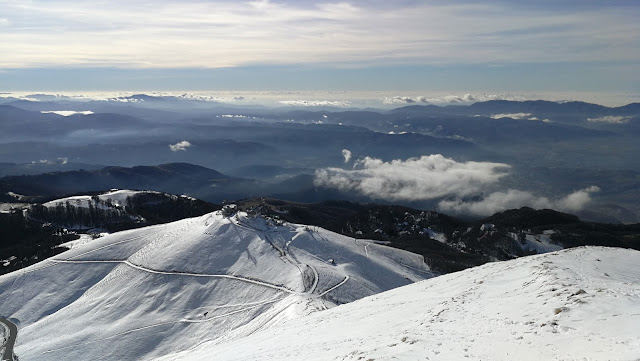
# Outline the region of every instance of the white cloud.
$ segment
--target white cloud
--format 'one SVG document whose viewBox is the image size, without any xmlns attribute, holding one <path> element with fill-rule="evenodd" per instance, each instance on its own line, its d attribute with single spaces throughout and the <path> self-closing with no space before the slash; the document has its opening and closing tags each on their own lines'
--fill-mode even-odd
<svg viewBox="0 0 640 361">
<path fill-rule="evenodd" d="M 600 190 L 596 185 L 576 191 L 558 199 L 537 196 L 531 192 L 514 189 L 503 191 L 494 191 L 485 195 L 492 188 L 496 188 L 501 177 L 506 175 L 505 170 L 510 168 L 508 164 L 487 162 L 459 162 L 438 154 L 388 162 L 370 157 L 366 157 L 355 162 L 353 169 L 331 168 L 317 169 L 315 176 L 315 185 L 356 192 L 372 198 L 393 201 L 410 201 L 439 200 L 438 205 L 440 211 L 485 216 L 509 209 L 527 206 L 538 209 L 547 208 L 568 212 L 576 212 L 581 210 L 591 202 L 591 194 Z M 346 163 L 350 159 L 351 153 L 346 149 L 342 151 Z M 475 199 L 468 202 L 469 197 Z"/>
<path fill-rule="evenodd" d="M 281 104 L 292 106 L 314 107 L 321 106 L 346 107 L 348 107 L 352 104 L 348 101 L 342 100 L 331 101 L 327 100 L 284 100 L 278 102 Z"/>
<path fill-rule="evenodd" d="M 555 202 L 556 207 L 557 209 L 569 212 L 573 212 L 582 210 L 591 200 L 590 195 L 592 193 L 599 192 L 600 188 L 596 186 L 591 186 L 584 189 L 574 192 Z"/>
<path fill-rule="evenodd" d="M 94 114 L 94 112 L 92 111 L 41 111 L 42 114 L 52 113 L 64 116 L 69 116 L 79 114 L 83 115 L 87 115 Z"/>
<path fill-rule="evenodd" d="M 525 97 L 519 95 L 501 94 L 485 94 L 487 93 L 474 94 L 466 93 L 468 94 L 456 95 L 428 96 L 402 96 L 386 97 L 382 100 L 384 104 L 394 105 L 419 104 L 432 104 L 436 105 L 459 104 L 469 104 L 479 102 L 494 100 L 525 100 Z"/>
<path fill-rule="evenodd" d="M 315 185 L 336 188 L 346 191 L 356 191 L 372 198 L 409 201 L 416 200 L 427 200 L 452 195 L 462 197 L 477 193 L 489 185 L 496 183 L 505 173 L 500 171 L 510 167 L 501 163 L 479 162 L 458 162 L 438 154 L 403 160 L 394 160 L 390 162 L 385 162 L 379 159 L 368 157 L 357 161 L 352 170 L 337 168 L 317 169 L 315 176 Z"/>
<path fill-rule="evenodd" d="M 383 103 L 386 104 L 399 104 L 403 105 L 404 104 L 423 103 L 427 103 L 426 101 L 422 101 L 426 99 L 427 98 L 421 97 L 414 97 L 400 96 L 397 96 L 393 97 L 387 97 L 383 99 Z"/>
<path fill-rule="evenodd" d="M 186 151 L 186 148 L 190 147 L 192 144 L 189 142 L 185 140 L 183 141 L 182 141 L 172 145 L 169 145 L 169 147 L 173 152 L 182 151 Z"/>
<path fill-rule="evenodd" d="M 491 118 L 496 119 L 506 118 L 517 119 L 521 119 L 538 120 L 537 118 L 533 117 L 531 117 L 532 113 L 504 113 L 502 114 L 495 114 L 491 115 Z"/>
<path fill-rule="evenodd" d="M 590 122 L 601 122 L 615 124 L 623 124 L 628 122 L 631 118 L 632 117 L 627 116 L 601 116 L 603 117 L 590 118 L 586 119 Z"/>
<path fill-rule="evenodd" d="M 58 160 L 52 161 L 46 159 L 42 159 L 38 161 L 31 161 L 32 164 L 40 163 L 41 164 L 50 164 L 48 165 L 55 164 L 60 164 L 64 165 L 68 163 L 68 158 L 66 157 L 60 157 L 56 159 Z"/>
<path fill-rule="evenodd" d="M 347 149 L 343 149 L 342 152 L 342 154 L 344 158 L 344 162 L 347 163 L 351 160 L 352 154 L 352 152 L 351 151 Z"/>
<path fill-rule="evenodd" d="M 553 121 L 547 118 L 543 119 L 540 119 L 536 117 L 531 117 L 527 119 L 530 120 L 534 120 L 541 121 L 545 123 L 552 123 Z"/>
<path fill-rule="evenodd" d="M 582 210 L 591 200 L 590 194 L 601 190 L 596 186 L 593 186 L 574 192 L 560 199 L 554 200 L 544 197 L 540 197 L 528 192 L 514 189 L 510 189 L 504 192 L 494 192 L 485 197 L 481 201 L 467 202 L 459 199 L 453 200 L 443 200 L 438 203 L 439 210 L 446 212 L 469 214 L 480 216 L 488 216 L 504 210 L 518 208 L 525 206 L 531 207 L 537 209 L 547 208 L 567 212 L 576 212 Z"/>
<path fill-rule="evenodd" d="M 636 61 L 640 55 L 636 34 L 640 33 L 637 11 L 633 5 L 583 8 L 578 4 L 555 9 L 552 13 L 544 6 L 523 10 L 518 3 L 496 3 L 404 1 L 388 5 L 378 1 L 344 2 L 209 1 L 187 0 L 178 2 L 160 1 L 151 6 L 144 2 L 118 0 L 102 3 L 59 0 L 55 1 L 3 1 L 2 8 L 3 41 L 0 45 L 0 68 L 10 68 L 89 65 L 98 66 L 156 68 L 193 67 L 216 68 L 254 65 L 327 63 L 340 64 L 416 64 L 475 63 L 508 64 L 522 62 L 618 61 Z"/>
</svg>

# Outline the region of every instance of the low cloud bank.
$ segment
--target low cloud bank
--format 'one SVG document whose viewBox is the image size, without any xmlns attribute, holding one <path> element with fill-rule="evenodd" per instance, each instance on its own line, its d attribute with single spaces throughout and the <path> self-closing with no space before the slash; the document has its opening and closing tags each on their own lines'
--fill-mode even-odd
<svg viewBox="0 0 640 361">
<path fill-rule="evenodd" d="M 591 118 L 587 118 L 588 122 L 596 122 L 616 124 L 624 124 L 628 122 L 631 118 L 632 117 L 626 116 L 603 116 L 601 117 Z"/>
<path fill-rule="evenodd" d="M 56 159 L 58 160 L 51 161 L 46 159 L 42 159 L 37 161 L 31 161 L 31 164 L 38 164 L 36 163 L 42 164 L 46 164 L 50 165 L 55 164 L 59 164 L 64 165 L 68 163 L 68 158 L 66 157 L 60 157 Z"/>
<path fill-rule="evenodd" d="M 505 173 L 500 171 L 510 166 L 501 163 L 479 162 L 458 162 L 438 154 L 404 160 L 395 160 L 387 162 L 371 157 L 366 157 L 356 162 L 353 169 L 329 168 L 316 170 L 315 185 L 336 188 L 346 191 L 356 191 L 373 198 L 404 201 L 429 200 L 451 195 L 463 197 L 479 192 L 487 186 L 496 183 Z"/>
<path fill-rule="evenodd" d="M 70 116 L 78 114 L 83 115 L 87 115 L 94 114 L 94 112 L 92 111 L 41 111 L 41 113 L 46 114 L 52 113 L 64 116 Z"/>
<path fill-rule="evenodd" d="M 424 104 L 460 104 L 480 102 L 492 100 L 524 100 L 525 98 L 521 96 L 498 94 L 465 94 L 463 95 L 450 95 L 430 97 L 426 96 L 416 96 L 412 97 L 408 96 L 403 96 L 387 97 L 383 99 L 383 104 L 401 105 L 421 103 Z"/>
<path fill-rule="evenodd" d="M 558 199 L 554 199 L 538 196 L 530 192 L 516 189 L 496 190 L 499 181 L 510 167 L 508 164 L 488 162 L 459 162 L 438 154 L 387 162 L 375 158 L 367 157 L 357 160 L 352 169 L 330 168 L 317 169 L 315 175 L 315 185 L 351 192 L 357 192 L 368 197 L 390 201 L 414 201 L 439 200 L 438 207 L 442 212 L 487 216 L 504 210 L 527 206 L 538 209 L 549 208 L 566 212 L 576 212 L 585 208 L 591 201 L 591 194 L 600 190 L 596 185 L 576 191 Z M 351 160 L 351 152 L 345 149 L 343 153 L 345 163 Z"/>
<path fill-rule="evenodd" d="M 592 186 L 587 188 L 576 191 L 560 199 L 554 200 L 544 197 L 537 196 L 529 192 L 513 189 L 491 193 L 480 201 L 470 202 L 466 202 L 462 200 L 443 200 L 438 203 L 439 210 L 446 212 L 469 214 L 480 216 L 488 216 L 509 209 L 520 208 L 526 206 L 538 209 L 547 208 L 567 212 L 573 212 L 580 211 L 591 202 L 590 194 L 599 191 L 599 187 Z"/>
<path fill-rule="evenodd" d="M 535 119 L 531 118 L 532 114 L 530 113 L 506 113 L 502 114 L 495 114 L 491 115 L 491 118 L 496 119 L 506 118 L 517 119 L 526 119 L 537 120 L 537 118 Z"/>
<path fill-rule="evenodd" d="M 281 104 L 291 106 L 314 107 L 324 106 L 341 107 L 347 107 L 351 106 L 351 102 L 343 100 L 332 101 L 324 100 L 284 100 L 278 102 Z"/>
<path fill-rule="evenodd" d="M 174 152 L 181 151 L 186 151 L 186 148 L 190 147 L 192 144 L 189 142 L 185 140 L 183 141 L 182 141 L 172 145 L 169 145 L 170 150 Z"/>
<path fill-rule="evenodd" d="M 540 120 L 540 119 L 534 116 L 532 116 L 532 113 L 502 113 L 500 114 L 494 114 L 490 116 L 490 117 L 494 119 L 509 118 L 519 120 L 525 119 L 528 120 L 536 120 L 541 121 L 546 123 L 550 123 L 553 122 L 549 119 L 544 119 Z"/>
</svg>

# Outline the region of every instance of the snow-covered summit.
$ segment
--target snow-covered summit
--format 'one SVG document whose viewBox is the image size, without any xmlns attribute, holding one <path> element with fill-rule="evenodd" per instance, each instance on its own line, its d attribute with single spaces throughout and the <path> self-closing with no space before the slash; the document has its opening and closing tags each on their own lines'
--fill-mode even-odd
<svg viewBox="0 0 640 361">
<path fill-rule="evenodd" d="M 493 263 L 427 280 L 372 296 L 223 344 L 206 343 L 193 350 L 165 356 L 161 360 L 179 360 L 194 361 L 209 360 L 213 354 L 217 360 L 465 360 L 640 360 L 640 252 L 634 250 L 597 247 L 582 247 L 542 255 L 525 257 L 511 261 Z"/>
<path fill-rule="evenodd" d="M 315 227 L 284 223 L 240 212 L 226 216 L 220 211 L 202 216 L 162 225 L 115 233 L 78 247 L 25 269 L 0 277 L 0 314 L 16 321 L 20 330 L 15 352 L 23 360 L 75 359 L 108 360 L 145 360 L 185 351 L 207 342 L 226 343 L 312 313 L 434 276 L 419 255 L 376 244 L 372 241 L 358 240 Z"/>
<path fill-rule="evenodd" d="M 68 203 L 75 207 L 88 208 L 92 204 L 96 204 L 96 207 L 106 209 L 126 206 L 127 202 L 127 198 L 140 194 L 147 193 L 156 194 L 160 194 L 160 192 L 150 191 L 118 190 L 112 190 L 92 197 L 88 195 L 74 196 L 62 198 L 50 201 L 43 204 L 46 207 L 54 207 Z"/>
</svg>

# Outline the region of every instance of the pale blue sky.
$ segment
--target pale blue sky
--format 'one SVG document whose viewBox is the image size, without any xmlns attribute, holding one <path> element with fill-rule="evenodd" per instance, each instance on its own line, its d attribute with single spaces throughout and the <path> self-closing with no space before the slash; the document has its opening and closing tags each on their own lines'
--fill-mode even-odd
<svg viewBox="0 0 640 361">
<path fill-rule="evenodd" d="M 302 1 L 116 1 L 0 0 L 0 91 L 40 90 L 44 91 L 109 90 L 141 89 L 146 90 L 362 90 L 493 92 L 534 92 L 555 91 L 639 94 L 640 90 L 640 8 L 637 1 L 457 1 L 368 1 L 334 2 Z"/>
</svg>

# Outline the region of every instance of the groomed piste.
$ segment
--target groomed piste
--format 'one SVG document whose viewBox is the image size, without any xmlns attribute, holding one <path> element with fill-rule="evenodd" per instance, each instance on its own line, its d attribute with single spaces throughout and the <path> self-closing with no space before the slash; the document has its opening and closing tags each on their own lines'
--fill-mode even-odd
<svg viewBox="0 0 640 361">
<path fill-rule="evenodd" d="M 239 339 L 289 320 L 434 276 L 418 255 L 376 244 L 372 241 L 357 240 L 315 227 L 285 223 L 240 212 L 228 216 L 215 212 L 204 216 L 161 225 L 116 233 L 85 244 L 25 269 L 0 277 L 0 313 L 18 321 L 19 333 L 15 353 L 24 360 L 78 359 L 105 360 L 134 360 L 151 359 L 191 349 L 205 342 L 224 343 Z"/>
</svg>

